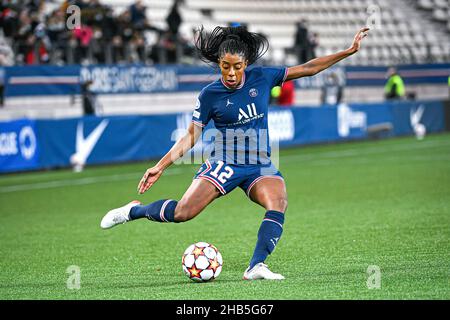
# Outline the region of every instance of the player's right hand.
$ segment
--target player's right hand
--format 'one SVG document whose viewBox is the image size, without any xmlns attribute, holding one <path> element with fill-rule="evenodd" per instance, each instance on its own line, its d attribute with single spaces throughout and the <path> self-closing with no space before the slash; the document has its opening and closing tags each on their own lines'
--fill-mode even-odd
<svg viewBox="0 0 450 320">
<path fill-rule="evenodd" d="M 142 194 L 152 187 L 153 184 L 159 179 L 163 172 L 163 170 L 158 166 L 156 166 L 151 168 L 147 169 L 144 175 L 140 181 L 137 189 L 139 194 Z"/>
</svg>

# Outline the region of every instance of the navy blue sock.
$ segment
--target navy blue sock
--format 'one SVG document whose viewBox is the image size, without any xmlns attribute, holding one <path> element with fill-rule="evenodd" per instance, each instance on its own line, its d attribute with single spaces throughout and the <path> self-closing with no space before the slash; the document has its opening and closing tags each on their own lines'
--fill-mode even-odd
<svg viewBox="0 0 450 320">
<path fill-rule="evenodd" d="M 250 262 L 250 269 L 260 262 L 264 262 L 266 259 L 273 251 L 282 234 L 284 221 L 284 215 L 282 212 L 274 211 L 267 211 L 263 221 L 258 232 L 258 238 L 254 252 L 252 258 Z"/>
<path fill-rule="evenodd" d="M 175 222 L 174 219 L 175 209 L 178 203 L 177 201 L 173 200 L 159 200 L 146 206 L 140 205 L 134 206 L 131 210 L 129 215 L 131 220 L 139 219 L 145 217 L 152 221 L 163 222 Z"/>
</svg>

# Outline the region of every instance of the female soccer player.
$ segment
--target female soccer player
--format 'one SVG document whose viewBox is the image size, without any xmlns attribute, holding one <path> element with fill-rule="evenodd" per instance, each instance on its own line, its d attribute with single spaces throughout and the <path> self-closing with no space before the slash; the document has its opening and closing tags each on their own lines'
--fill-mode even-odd
<svg viewBox="0 0 450 320">
<path fill-rule="evenodd" d="M 203 129 L 212 118 L 216 129 L 214 150 L 196 174 L 192 183 L 180 201 L 168 199 L 160 200 L 143 207 L 139 201 L 133 201 L 122 207 L 109 211 L 101 222 L 101 227 L 107 229 L 119 224 L 144 217 L 157 222 L 185 222 L 194 218 L 215 199 L 230 192 L 238 186 L 244 190 L 250 199 L 263 207 L 267 211 L 258 232 L 256 246 L 248 268 L 242 277 L 247 280 L 266 279 L 278 280 L 284 277 L 269 270 L 264 262 L 274 249 L 283 231 L 284 215 L 287 208 L 287 194 L 284 180 L 281 174 L 270 161 L 270 153 L 267 116 L 271 88 L 286 81 L 314 75 L 359 51 L 362 39 L 368 34 L 369 28 L 364 28 L 358 31 L 350 48 L 332 55 L 314 59 L 302 65 L 276 68 L 262 67 L 247 68 L 265 54 L 268 48 L 268 40 L 260 34 L 248 32 L 244 27 L 216 27 L 209 36 L 202 27 L 199 31 L 196 46 L 201 57 L 207 62 L 218 64 L 221 72 L 221 78 L 207 86 L 201 91 L 188 131 L 155 166 L 147 170 L 138 185 L 138 193 L 143 194 L 158 180 L 167 168 L 191 149 L 202 134 Z"/>
</svg>

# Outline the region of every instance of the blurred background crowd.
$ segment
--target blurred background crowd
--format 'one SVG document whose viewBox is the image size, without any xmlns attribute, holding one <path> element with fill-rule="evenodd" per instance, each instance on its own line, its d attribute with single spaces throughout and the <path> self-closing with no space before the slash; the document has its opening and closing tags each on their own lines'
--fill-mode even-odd
<svg viewBox="0 0 450 320">
<path fill-rule="evenodd" d="M 177 7 L 183 0 L 174 1 L 166 20 L 168 27 L 164 29 L 153 26 L 146 16 L 147 9 L 140 0 L 136 1 L 119 14 L 114 12 L 112 7 L 104 4 L 97 0 L 83 0 L 65 1 L 49 12 L 46 7 L 50 1 L 36 0 L 25 0 L 21 1 L 2 1 L 0 5 L 0 24 L 3 30 L 3 35 L 1 43 L 2 65 L 25 64 L 80 64 L 97 63 L 101 64 L 142 62 L 147 63 L 176 63 L 181 56 L 193 56 L 192 48 L 193 44 L 180 36 L 179 31 L 182 19 Z M 75 4 L 80 10 L 81 25 L 72 29 L 67 28 L 67 23 L 72 11 L 66 9 Z M 148 45 L 148 37 L 149 33 L 158 40 L 151 46 Z"/>
<path fill-rule="evenodd" d="M 217 26 L 245 26 L 249 31 L 263 34 L 269 39 L 270 49 L 257 64 L 270 65 L 292 65 L 304 63 L 316 57 L 332 54 L 346 48 L 351 42 L 357 30 L 364 26 L 371 27 L 370 35 L 360 53 L 340 62 L 337 68 L 309 79 L 300 79 L 297 83 L 287 82 L 281 87 L 274 88 L 271 95 L 272 103 L 284 106 L 301 105 L 313 106 L 324 105 L 336 105 L 342 102 L 376 102 L 388 99 L 433 99 L 447 97 L 448 91 L 446 84 L 432 82 L 435 77 L 449 76 L 445 64 L 450 63 L 450 12 L 448 0 L 399 0 L 395 2 L 386 0 L 120 0 L 0 0 L 0 118 L 8 119 L 31 114 L 35 116 L 75 115 L 73 105 L 79 105 L 76 95 L 56 97 L 54 92 L 42 92 L 42 97 L 27 98 L 22 96 L 25 92 L 18 92 L 16 96 L 4 89 L 6 66 L 103 66 L 128 66 L 134 64 L 176 66 L 174 65 L 204 66 L 195 51 L 195 32 L 202 24 L 208 31 Z M 129 103 L 131 95 L 109 97 L 106 93 L 96 98 L 101 81 L 97 79 L 97 90 L 91 82 L 79 82 L 85 114 L 98 113 L 99 108 L 106 114 L 121 112 L 149 112 L 149 103 L 156 110 L 180 110 L 190 105 L 197 91 L 165 94 L 147 92 L 137 95 L 133 103 Z M 200 81 L 210 81 L 212 77 L 194 74 L 189 76 L 183 75 L 176 79 L 183 85 Z M 67 81 L 75 81 L 69 77 L 41 79 L 47 74 L 40 74 L 41 78 L 32 78 L 36 85 L 43 85 L 45 81 Z M 417 82 L 419 76 L 429 77 L 427 85 Z M 356 74 L 349 66 L 369 68 Z M 420 66 L 406 71 L 401 69 L 404 65 Z M 348 86 L 348 80 L 357 83 Z M 19 81 L 30 81 L 26 77 Z"/>
<path fill-rule="evenodd" d="M 64 1 L 51 11 L 47 10 L 46 5 L 58 3 L 58 1 L 30 0 L 5 1 L 0 2 L 0 23 L 3 33 L 0 38 L 0 65 L 62 64 L 123 63 L 161 63 L 197 62 L 193 42 L 195 35 L 195 28 L 192 29 L 192 34 L 187 37 L 179 32 L 183 20 L 179 10 L 180 4 L 184 4 L 184 0 L 174 0 L 166 19 L 166 28 L 156 27 L 147 17 L 147 8 L 141 0 L 137 0 L 120 13 L 114 12 L 113 6 L 104 4 L 97 0 L 80 0 Z M 293 46 L 287 50 L 296 55 L 300 64 L 316 57 L 315 49 L 318 45 L 318 32 L 308 32 L 307 20 L 303 19 L 297 23 Z M 80 8 L 80 26 L 73 29 L 68 28 L 67 23 L 72 11 L 67 9 L 73 5 Z M 245 25 L 246 23 L 228 22 L 228 26 Z M 211 15 L 206 9 L 204 15 Z"/>
<path fill-rule="evenodd" d="M 140 62 L 150 64 L 182 63 L 191 64 L 199 62 L 193 49 L 195 29 L 203 23 L 208 30 L 218 25 L 245 25 L 252 31 L 268 35 L 272 48 L 265 58 L 267 63 L 302 63 L 318 56 L 329 54 L 343 48 L 358 29 L 366 24 L 372 26 L 371 41 L 361 56 L 348 62 L 356 64 L 390 65 L 401 63 L 426 63 L 445 62 L 450 60 L 450 13 L 447 0 L 401 0 L 394 9 L 390 0 L 378 0 L 376 5 L 370 0 L 333 0 L 329 1 L 285 0 L 279 2 L 255 0 L 244 1 L 192 0 L 45 0 L 0 0 L 0 65 L 61 64 L 107 64 Z M 75 4 L 80 10 L 80 25 L 72 29 L 68 24 L 74 12 L 67 9 Z"/>
</svg>

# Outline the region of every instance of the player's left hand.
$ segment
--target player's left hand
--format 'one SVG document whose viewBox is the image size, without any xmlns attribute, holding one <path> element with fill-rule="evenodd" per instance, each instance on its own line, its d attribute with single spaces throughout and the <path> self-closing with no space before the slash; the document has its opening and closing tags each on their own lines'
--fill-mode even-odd
<svg viewBox="0 0 450 320">
<path fill-rule="evenodd" d="M 355 53 L 359 51 L 361 46 L 361 42 L 367 35 L 368 37 L 368 31 L 371 29 L 367 27 L 364 28 L 360 29 L 355 36 L 355 37 L 351 46 L 349 49 L 351 53 Z"/>
</svg>

